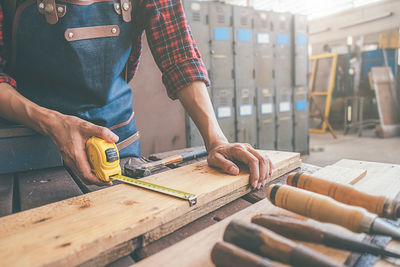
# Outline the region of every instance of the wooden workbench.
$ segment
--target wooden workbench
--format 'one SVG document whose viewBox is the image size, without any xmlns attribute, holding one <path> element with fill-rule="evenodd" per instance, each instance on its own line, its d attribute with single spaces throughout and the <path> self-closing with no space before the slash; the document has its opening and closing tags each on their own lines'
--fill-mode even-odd
<svg viewBox="0 0 400 267">
<path fill-rule="evenodd" d="M 68 170 L 63 167 L 54 168 L 3 175 L 0 178 L 0 217 L 42 206 L 51 203 L 78 196 L 87 193 L 103 189 L 105 187 L 91 186 L 85 185 Z M 95 262 L 89 262 L 88 265 L 92 264 L 96 265 L 117 260 L 114 264 L 116 266 L 125 266 L 134 263 L 134 259 L 138 261 L 151 255 L 186 238 L 191 235 L 251 205 L 255 201 L 259 200 L 258 195 L 262 192 L 253 192 L 226 205 L 208 214 L 185 226 L 171 234 L 143 248 L 136 249 L 131 255 L 118 260 L 120 255 L 111 255 L 107 254 L 104 258 L 97 258 Z M 192 148 L 164 153 L 161 153 L 149 156 L 151 161 L 163 158 L 176 154 L 192 150 Z M 179 164 L 157 171 L 161 172 L 199 161 L 204 160 L 204 158 L 200 158 L 183 164 Z M 132 160 L 138 163 L 143 163 L 150 159 L 143 159 L 132 158 Z M 124 159 L 121 162 L 122 167 L 128 159 Z"/>
<path fill-rule="evenodd" d="M 75 178 L 64 168 L 50 169 L 0 176 L 0 215 L 3 216 L 20 211 L 29 209 L 101 189 L 100 187 L 94 186 L 85 186 L 79 180 Z M 184 242 L 191 242 L 200 236 L 202 232 L 215 228 L 221 228 L 221 224 L 226 224 L 231 215 L 238 216 L 242 216 L 239 214 L 252 214 L 260 209 L 267 201 L 259 202 L 264 196 L 263 191 L 248 194 L 202 217 L 172 233 L 144 247 L 139 247 L 134 249 L 136 243 L 132 242 L 133 252 L 130 256 L 122 257 L 118 254 L 114 255 L 106 254 L 105 258 L 97 258 L 95 262 L 88 262 L 87 265 L 102 265 L 103 262 L 109 262 L 114 261 L 111 266 L 128 266 L 136 262 L 140 261 L 140 265 L 152 265 L 145 263 L 157 261 L 166 255 L 173 255 L 178 252 L 186 254 L 188 251 L 179 251 L 186 246 Z M 347 262 L 355 266 L 371 266 L 377 259 L 369 256 L 359 257 L 359 255 L 351 255 L 347 257 Z M 386 168 L 387 173 L 391 172 L 395 174 L 399 169 L 387 164 L 382 165 L 376 164 L 370 171 L 370 175 L 375 175 L 378 169 Z M 302 163 L 301 170 L 311 173 L 316 171 L 320 168 Z M 175 151 L 168 153 L 161 153 L 150 157 L 154 160 L 178 153 L 179 151 Z M 381 184 L 385 190 L 393 191 L 396 186 L 392 186 L 383 180 Z M 362 165 L 362 162 L 353 162 L 353 166 L 349 166 L 349 161 L 340 163 L 344 167 L 354 167 L 354 165 Z M 207 247 L 202 253 L 207 256 L 200 262 L 209 262 L 207 249 L 212 249 Z M 284 182 L 287 176 L 282 176 L 273 182 Z M 387 243 L 387 240 L 374 239 L 379 243 Z M 368 187 L 368 182 L 363 179 L 364 187 Z M 143 162 L 148 159 L 134 159 Z M 166 168 L 160 171 L 169 170 Z"/>
</svg>

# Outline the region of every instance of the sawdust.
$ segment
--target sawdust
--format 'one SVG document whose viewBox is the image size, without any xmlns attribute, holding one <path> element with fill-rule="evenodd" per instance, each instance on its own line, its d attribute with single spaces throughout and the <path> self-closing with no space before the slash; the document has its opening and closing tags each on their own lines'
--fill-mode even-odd
<svg viewBox="0 0 400 267">
<path fill-rule="evenodd" d="M 68 205 L 75 205 L 79 206 L 79 209 L 83 209 L 87 208 L 91 206 L 91 201 L 88 197 L 84 196 L 83 197 L 75 198 L 70 199 L 67 201 Z"/>
</svg>

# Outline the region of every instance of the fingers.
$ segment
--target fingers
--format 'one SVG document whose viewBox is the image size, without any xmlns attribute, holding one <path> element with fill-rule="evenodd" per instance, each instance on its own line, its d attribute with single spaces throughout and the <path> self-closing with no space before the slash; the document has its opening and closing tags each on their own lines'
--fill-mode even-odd
<svg viewBox="0 0 400 267">
<path fill-rule="evenodd" d="M 207 159 L 209 165 L 212 166 L 219 168 L 226 173 L 233 175 L 238 175 L 239 173 L 239 168 L 231 161 L 225 158 L 222 154 L 218 153 L 211 153 Z"/>
<path fill-rule="evenodd" d="M 90 185 L 93 184 L 101 186 L 108 185 L 112 185 L 112 182 L 104 182 L 99 179 L 92 173 L 88 162 L 85 154 L 83 155 L 77 155 L 73 156 L 69 155 L 64 152 L 62 152 L 63 159 L 65 164 L 66 165 L 72 170 L 74 174 L 78 176 L 86 185 Z M 86 165 L 85 163 L 86 160 Z"/>
<path fill-rule="evenodd" d="M 259 188 L 258 186 L 258 182 L 260 177 L 260 173 L 259 162 L 258 158 L 248 151 L 246 147 L 245 146 L 240 144 L 237 144 L 232 147 L 231 152 L 231 156 L 232 154 L 233 158 L 238 160 L 244 163 L 249 167 L 250 173 L 250 184 L 251 184 L 253 188 Z"/>
<path fill-rule="evenodd" d="M 259 163 L 259 175 L 258 184 L 257 188 L 259 189 L 260 187 L 265 185 L 270 172 L 270 169 L 269 160 L 265 158 L 259 153 L 250 145 L 248 145 L 247 148 L 250 153 L 251 153 L 258 159 Z"/>
<path fill-rule="evenodd" d="M 112 131 L 105 127 L 97 126 L 93 126 L 92 132 L 91 135 L 102 139 L 110 143 L 116 143 L 119 139 L 119 137 L 114 133 Z"/>
<path fill-rule="evenodd" d="M 112 185 L 112 183 L 110 182 L 106 182 L 102 181 L 97 177 L 94 174 L 91 170 L 87 157 L 85 153 L 78 153 L 80 154 L 76 155 L 75 164 L 77 168 L 79 173 L 78 173 L 85 183 L 88 182 L 92 184 L 98 185 L 101 186 L 108 185 Z"/>
<path fill-rule="evenodd" d="M 268 177 L 272 174 L 272 165 L 269 159 L 263 156 L 250 145 L 248 144 L 226 144 L 220 146 L 209 152 L 208 161 L 209 165 L 220 168 L 222 170 L 227 173 L 237 175 L 239 172 L 239 168 L 230 160 L 237 160 L 242 162 L 248 166 L 250 173 L 250 183 L 253 188 L 258 189 L 265 185 Z"/>
</svg>

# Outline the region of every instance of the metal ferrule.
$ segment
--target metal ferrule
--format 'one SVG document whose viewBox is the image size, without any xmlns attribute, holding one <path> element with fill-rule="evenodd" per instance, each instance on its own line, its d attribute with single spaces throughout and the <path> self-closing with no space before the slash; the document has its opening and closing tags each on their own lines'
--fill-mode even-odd
<svg viewBox="0 0 400 267">
<path fill-rule="evenodd" d="M 397 240 L 400 240 L 400 230 L 392 225 L 384 221 L 383 219 L 377 218 L 374 222 L 372 226 L 372 233 L 383 235 L 391 236 L 393 238 Z"/>
<path fill-rule="evenodd" d="M 367 214 L 367 215 L 363 217 L 360 223 L 359 230 L 358 228 L 359 232 L 361 232 L 370 233 L 372 230 L 372 226 L 374 222 L 377 219 L 377 215 L 370 213 Z"/>
<path fill-rule="evenodd" d="M 385 201 L 382 214 L 383 216 L 383 217 L 395 220 L 399 217 L 400 214 L 396 214 L 400 212 L 400 202 L 393 200 L 389 199 Z"/>
</svg>

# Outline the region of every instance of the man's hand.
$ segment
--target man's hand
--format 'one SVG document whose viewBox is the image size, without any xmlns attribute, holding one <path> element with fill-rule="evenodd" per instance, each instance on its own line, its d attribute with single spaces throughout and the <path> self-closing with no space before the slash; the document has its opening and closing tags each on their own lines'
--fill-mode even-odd
<svg viewBox="0 0 400 267">
<path fill-rule="evenodd" d="M 105 140 L 105 141 L 114 143 L 118 141 L 118 136 L 107 128 L 95 125 L 91 123 L 74 116 L 59 115 L 59 119 L 55 120 L 51 126 L 50 136 L 59 149 L 63 158 L 65 164 L 77 175 L 82 179 L 85 184 L 108 185 L 112 185 L 112 182 L 104 182 L 97 178 L 91 170 L 86 153 L 86 142 L 90 137 L 95 136 Z"/>
<path fill-rule="evenodd" d="M 239 167 L 232 161 L 238 161 L 247 165 L 250 171 L 250 182 L 253 188 L 259 188 L 265 184 L 267 178 L 272 174 L 272 165 L 269 159 L 262 156 L 250 145 L 237 143 L 233 144 L 228 143 L 217 121 L 205 84 L 200 81 L 192 83 L 178 92 L 177 96 L 197 126 L 203 138 L 208 152 L 208 156 L 207 160 L 209 165 L 216 167 L 229 174 L 236 175 L 239 173 Z"/>
<path fill-rule="evenodd" d="M 250 183 L 252 187 L 258 189 L 266 184 L 266 179 L 271 176 L 272 170 L 272 165 L 269 159 L 259 154 L 251 145 L 238 143 L 231 144 L 224 142 L 214 146 L 209 150 L 207 160 L 209 165 L 219 168 L 226 173 L 233 175 L 239 175 L 239 167 L 232 161 L 239 161 L 247 165 L 250 171 Z"/>
<path fill-rule="evenodd" d="M 37 105 L 26 98 L 9 85 L 5 83 L 0 83 L 0 116 L 13 121 L 17 121 L 41 133 L 50 137 L 55 143 L 61 152 L 65 164 L 87 184 L 106 185 L 111 183 L 101 182 L 92 172 L 86 154 L 86 142 L 90 137 L 95 136 L 103 139 L 109 142 L 117 142 L 119 137 L 107 128 L 98 126 L 74 116 L 68 116 L 55 111 Z"/>
</svg>

